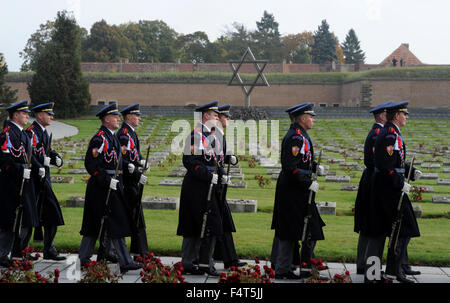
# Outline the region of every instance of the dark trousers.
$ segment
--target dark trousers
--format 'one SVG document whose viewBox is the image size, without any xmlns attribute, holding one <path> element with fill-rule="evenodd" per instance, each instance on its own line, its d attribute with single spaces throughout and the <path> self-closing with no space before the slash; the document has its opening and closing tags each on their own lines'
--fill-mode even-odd
<svg viewBox="0 0 450 303">
<path fill-rule="evenodd" d="M 14 232 L 11 230 L 0 230 L 0 258 L 4 258 L 8 256 L 11 251 L 13 257 L 22 257 L 22 250 L 27 247 L 32 233 L 32 228 L 26 227 L 22 227 L 19 238 L 14 240 Z"/>
<path fill-rule="evenodd" d="M 368 241 L 368 237 L 360 233 L 359 233 L 357 249 L 357 255 L 356 262 L 357 272 L 364 272 L 365 265 L 366 263 L 365 254 L 367 246 Z"/>
<path fill-rule="evenodd" d="M 409 260 L 408 258 L 407 247 L 410 241 L 410 237 L 401 237 L 398 239 L 397 246 L 397 254 L 395 259 L 397 276 L 403 276 L 404 274 L 404 268 L 405 266 L 409 266 Z"/>
<path fill-rule="evenodd" d="M 139 232 L 135 234 L 132 235 L 131 238 L 130 253 L 136 255 L 144 256 L 149 254 L 150 252 L 148 246 L 146 231 L 144 227 L 140 228 L 139 227 Z"/>
<path fill-rule="evenodd" d="M 57 230 L 57 226 L 49 225 L 51 226 L 44 226 L 44 247 L 43 251 L 44 255 L 58 255 L 58 253 L 54 245 L 54 239 L 56 235 Z"/>
<path fill-rule="evenodd" d="M 380 266 L 380 272 L 381 270 L 383 253 L 385 244 L 386 236 L 380 236 L 376 237 L 367 237 L 367 243 L 364 255 L 364 264 L 365 264 L 364 268 L 365 277 L 368 277 L 367 272 L 372 266 L 372 264 L 367 264 L 368 258 L 373 256 L 378 257 Z"/>
<path fill-rule="evenodd" d="M 300 251 L 298 241 L 290 240 L 281 240 L 275 236 L 273 240 L 272 249 L 270 260 L 271 262 L 271 266 L 277 274 L 284 274 L 296 268 L 294 267 L 300 266 L 302 261 L 309 265 L 311 258 L 315 258 L 314 249 L 316 245 L 316 240 L 310 240 L 302 242 L 302 246 Z"/>
<path fill-rule="evenodd" d="M 216 240 L 216 236 L 210 236 L 202 240 L 200 237 L 183 237 L 182 247 L 181 258 L 182 265 L 185 270 L 191 270 L 195 267 L 200 266 L 198 267 L 209 268 L 212 272 L 214 269 L 213 252 Z"/>
<path fill-rule="evenodd" d="M 234 261 L 239 261 L 236 251 L 232 234 L 231 232 L 226 232 L 220 237 L 218 237 L 216 243 L 214 251 L 214 259 L 216 260 L 220 259 L 223 260 L 224 264 L 230 264 Z"/>
<path fill-rule="evenodd" d="M 106 254 L 112 251 L 114 247 L 116 253 L 121 267 L 127 265 L 132 262 L 131 256 L 129 254 L 127 246 L 124 238 L 120 238 L 114 239 L 107 238 L 105 248 Z M 83 236 L 80 247 L 79 252 L 79 258 L 82 265 L 90 260 L 93 254 L 95 246 L 97 240 L 96 237 Z"/>
</svg>

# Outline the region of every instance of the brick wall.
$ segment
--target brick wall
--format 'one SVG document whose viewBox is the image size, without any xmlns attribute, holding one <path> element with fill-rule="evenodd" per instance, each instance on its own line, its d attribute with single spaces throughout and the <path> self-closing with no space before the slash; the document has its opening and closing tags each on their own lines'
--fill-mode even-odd
<svg viewBox="0 0 450 303">
<path fill-rule="evenodd" d="M 350 82 L 342 84 L 272 84 L 268 87 L 256 87 L 251 94 L 251 105 L 262 106 L 289 106 L 293 104 L 305 102 L 314 102 L 318 105 L 322 103 L 332 107 L 335 103 L 346 107 L 356 107 L 360 106 L 363 85 L 371 85 L 371 94 L 368 106 L 375 106 L 390 100 L 398 101 L 405 100 L 410 100 L 410 107 L 450 107 L 450 80 L 418 81 L 367 80 Z M 118 83 L 96 82 L 90 84 L 90 91 L 92 98 L 92 104 L 96 105 L 99 101 L 118 101 L 120 105 L 139 103 L 150 106 L 162 105 L 167 106 L 184 106 L 190 104 L 200 104 L 217 99 L 223 104 L 229 103 L 235 106 L 244 105 L 244 97 L 241 88 L 224 84 L 182 84 L 148 83 Z M 26 82 L 6 82 L 13 89 L 18 89 L 18 100 L 29 99 Z"/>
</svg>

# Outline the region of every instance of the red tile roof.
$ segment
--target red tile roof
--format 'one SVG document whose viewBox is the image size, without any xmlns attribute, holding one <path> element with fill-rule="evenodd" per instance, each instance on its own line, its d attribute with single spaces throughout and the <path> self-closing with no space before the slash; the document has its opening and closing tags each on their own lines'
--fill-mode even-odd
<svg viewBox="0 0 450 303">
<path fill-rule="evenodd" d="M 380 63 L 380 65 L 392 65 L 392 61 L 394 57 L 396 58 L 397 62 L 397 66 L 400 66 L 400 60 L 403 59 L 404 65 L 408 66 L 413 65 L 423 65 L 423 64 L 409 49 L 409 44 L 407 43 L 402 43 L 399 47 Z"/>
</svg>

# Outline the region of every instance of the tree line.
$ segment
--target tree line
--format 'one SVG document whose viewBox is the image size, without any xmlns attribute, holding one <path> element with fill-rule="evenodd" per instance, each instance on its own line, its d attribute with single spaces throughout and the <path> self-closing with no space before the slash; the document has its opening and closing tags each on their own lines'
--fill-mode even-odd
<svg viewBox="0 0 450 303">
<path fill-rule="evenodd" d="M 94 23 L 89 31 L 79 26 L 71 13 L 63 11 L 57 13 L 56 19 L 40 25 L 39 29 L 31 35 L 24 49 L 20 54 L 24 61 L 21 70 L 35 72 L 27 87 L 32 106 L 46 102 L 55 102 L 54 112 L 58 118 L 67 118 L 79 116 L 85 113 L 89 107 L 91 100 L 88 80 L 82 75 L 81 62 L 117 62 L 126 58 L 130 62 L 191 62 L 206 63 L 227 62 L 241 57 L 245 49 L 249 46 L 257 59 L 265 59 L 271 62 L 278 63 L 284 61 L 291 63 L 329 63 L 333 61 L 340 63 L 363 63 L 365 58 L 354 30 L 350 29 L 343 43 L 339 43 L 338 38 L 330 31 L 330 27 L 326 20 L 322 21 L 316 31 L 282 36 L 279 31 L 279 25 L 272 14 L 265 11 L 260 21 L 256 22 L 256 30 L 250 31 L 241 24 L 233 23 L 232 28 L 211 43 L 205 32 L 199 31 L 189 34 L 179 34 L 164 22 L 159 20 L 150 21 L 144 20 L 117 25 L 110 25 L 104 20 Z M 8 71 L 5 63 L 0 59 L 0 106 L 4 107 L 17 99 L 16 92 L 5 85 L 4 77 Z"/>
<path fill-rule="evenodd" d="M 329 63 L 333 61 L 340 63 L 364 63 L 365 55 L 361 49 L 359 41 L 354 30 L 350 29 L 342 44 L 330 29 L 329 24 L 324 19 L 314 32 L 308 31 L 282 36 L 279 31 L 279 24 L 273 15 L 265 11 L 262 18 L 256 22 L 256 30 L 248 30 L 244 25 L 234 22 L 227 31 L 214 41 L 210 41 L 208 35 L 203 31 L 198 31 L 188 34 L 179 34 L 162 20 L 143 20 L 117 25 L 110 25 L 104 19 L 93 24 L 89 31 L 82 27 L 78 27 L 79 37 L 81 45 L 81 62 L 118 62 L 126 59 L 130 62 L 161 62 L 204 63 L 219 63 L 240 58 L 247 47 L 251 48 L 256 58 L 267 60 L 271 63 L 280 63 L 284 60 L 288 63 Z M 52 34 L 55 30 L 55 22 L 47 20 L 30 38 L 20 55 L 24 60 L 21 71 L 35 71 L 37 58 L 44 47 L 51 39 Z"/>
</svg>

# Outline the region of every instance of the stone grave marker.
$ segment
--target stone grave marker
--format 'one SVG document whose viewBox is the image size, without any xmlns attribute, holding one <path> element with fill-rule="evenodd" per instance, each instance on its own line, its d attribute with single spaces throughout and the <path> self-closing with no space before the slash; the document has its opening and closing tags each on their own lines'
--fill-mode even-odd
<svg viewBox="0 0 450 303">
<path fill-rule="evenodd" d="M 342 184 L 340 190 L 343 191 L 358 191 L 358 187 L 359 187 L 358 185 L 348 184 Z"/>
<path fill-rule="evenodd" d="M 450 185 L 450 179 L 438 179 L 437 182 L 438 185 Z"/>
<path fill-rule="evenodd" d="M 146 196 L 142 201 L 142 207 L 146 209 L 164 209 L 175 210 L 179 209 L 179 198 L 173 197 L 162 197 Z"/>
<path fill-rule="evenodd" d="M 257 200 L 234 199 L 227 199 L 227 202 L 232 212 L 251 212 L 256 213 L 257 211 Z"/>
<path fill-rule="evenodd" d="M 75 175 L 82 174 L 88 174 L 87 170 L 85 169 L 72 169 L 74 170 L 70 170 L 69 169 L 68 174 L 77 174 Z"/>
<path fill-rule="evenodd" d="M 83 207 L 84 205 L 85 197 L 83 196 L 72 196 L 67 199 L 66 207 Z"/>
<path fill-rule="evenodd" d="M 328 175 L 325 177 L 325 181 L 328 182 L 332 182 L 349 183 L 350 181 L 350 176 L 334 176 Z"/>
<path fill-rule="evenodd" d="M 422 166 L 420 167 L 427 169 L 440 169 L 441 167 L 441 165 L 440 164 L 432 163 L 424 163 L 420 165 Z"/>
<path fill-rule="evenodd" d="M 432 203 L 441 203 L 450 204 L 450 196 L 445 196 L 435 195 L 433 196 L 432 197 Z"/>
<path fill-rule="evenodd" d="M 431 180 L 438 179 L 438 174 L 436 173 L 423 173 L 421 177 L 421 179 Z"/>
<path fill-rule="evenodd" d="M 316 202 L 316 204 L 319 214 L 324 215 L 336 215 L 336 202 Z"/>
<path fill-rule="evenodd" d="M 422 216 L 422 209 L 420 204 L 412 204 L 412 207 L 416 218 L 421 218 Z"/>
<path fill-rule="evenodd" d="M 181 186 L 183 180 L 181 179 L 162 179 L 159 184 L 159 185 L 164 186 Z"/>
<path fill-rule="evenodd" d="M 74 182 L 74 177 L 68 176 L 51 176 L 50 179 L 52 183 L 68 183 L 73 184 Z"/>
</svg>

